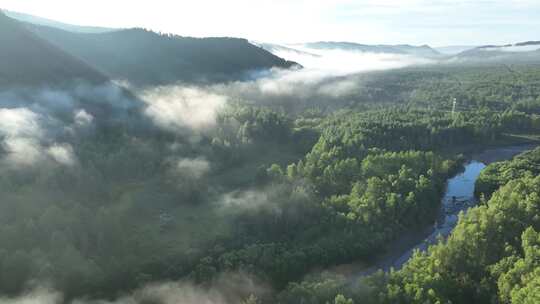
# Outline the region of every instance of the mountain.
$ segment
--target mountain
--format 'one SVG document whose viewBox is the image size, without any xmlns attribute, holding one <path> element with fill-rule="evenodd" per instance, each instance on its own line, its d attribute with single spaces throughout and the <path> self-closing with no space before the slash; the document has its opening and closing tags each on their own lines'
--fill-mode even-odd
<svg viewBox="0 0 540 304">
<path fill-rule="evenodd" d="M 401 54 L 404 55 L 413 55 L 423 57 L 436 57 L 441 55 L 439 52 L 427 45 L 415 46 L 403 44 L 397 45 L 370 45 L 347 42 L 313 42 L 304 44 L 305 47 L 313 49 L 332 50 L 341 50 L 365 52 L 376 53 Z"/>
<path fill-rule="evenodd" d="M 417 56 L 422 57 L 436 57 L 441 55 L 441 53 L 427 45 L 418 46 L 406 45 L 393 45 L 389 47 L 391 47 L 396 48 L 394 49 L 400 50 L 408 54 Z"/>
<path fill-rule="evenodd" d="M 304 44 L 304 46 L 311 49 L 332 50 L 360 51 L 361 52 L 386 53 L 397 54 L 407 54 L 404 51 L 390 46 L 378 45 L 368 45 L 349 42 L 324 42 L 316 42 L 308 43 Z"/>
<path fill-rule="evenodd" d="M 540 48 L 540 41 L 526 41 L 528 42 L 524 42 L 515 44 L 517 46 L 534 46 Z"/>
<path fill-rule="evenodd" d="M 90 82 L 99 83 L 106 81 L 106 77 L 80 60 L 66 53 L 57 47 L 39 37 L 25 28 L 22 23 L 8 17 L 0 11 L 0 86 L 13 85 L 21 86 L 34 85 L 43 85 L 60 84 L 64 82 L 80 79 Z"/>
<path fill-rule="evenodd" d="M 49 19 L 31 15 L 22 13 L 5 10 L 4 13 L 9 17 L 18 21 L 30 23 L 38 25 L 48 26 L 68 31 L 82 33 L 100 33 L 114 31 L 119 29 L 108 28 L 102 27 L 86 26 L 74 25 L 60 22 Z"/>
<path fill-rule="evenodd" d="M 540 60 L 540 41 L 528 41 L 519 43 L 502 45 L 487 45 L 468 50 L 458 54 L 456 58 L 470 60 L 516 60 L 520 61 L 527 60 Z"/>
<path fill-rule="evenodd" d="M 253 71 L 275 67 L 284 68 L 289 68 L 297 64 L 278 57 L 259 47 L 253 45 L 244 39 L 232 38 L 194 38 L 160 34 L 147 30 L 136 28 L 103 33 L 74 33 L 50 27 L 27 24 L 27 28 L 37 35 L 75 56 L 96 67 L 113 79 L 124 79 L 136 86 L 163 85 L 179 82 L 202 83 L 221 81 L 237 80 L 246 77 Z"/>
</svg>

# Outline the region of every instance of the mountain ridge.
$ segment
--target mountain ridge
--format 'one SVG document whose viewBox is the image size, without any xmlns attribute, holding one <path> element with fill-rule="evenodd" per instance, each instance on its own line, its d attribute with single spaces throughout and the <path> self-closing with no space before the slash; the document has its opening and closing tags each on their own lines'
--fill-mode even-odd
<svg viewBox="0 0 540 304">
<path fill-rule="evenodd" d="M 34 33 L 69 53 L 96 67 L 114 79 L 127 80 L 136 86 L 165 85 L 180 82 L 190 82 L 199 83 L 238 80 L 256 70 L 275 68 L 290 68 L 298 64 L 276 56 L 261 48 L 253 45 L 247 39 L 222 37 L 210 38 L 197 38 L 166 34 L 162 34 L 139 28 L 135 28 L 103 33 L 75 33 L 49 27 L 26 23 L 27 28 Z"/>
<path fill-rule="evenodd" d="M 536 60 L 540 59 L 537 55 L 540 54 L 540 41 L 527 41 L 501 45 L 483 45 L 460 53 L 455 56 L 459 59 L 474 59 L 479 60 L 486 59 L 493 60 L 491 59 L 520 60 L 518 61 L 527 60 Z"/>
<path fill-rule="evenodd" d="M 379 53 L 397 54 L 404 55 L 415 55 L 425 57 L 435 57 L 443 55 L 428 45 L 417 46 L 406 44 L 397 44 L 393 45 L 389 44 L 381 44 L 373 45 L 342 41 L 341 42 L 331 41 L 319 41 L 317 42 L 312 42 L 304 44 L 307 48 L 330 50 L 339 50 L 341 49 L 351 51 L 355 51 Z"/>
</svg>

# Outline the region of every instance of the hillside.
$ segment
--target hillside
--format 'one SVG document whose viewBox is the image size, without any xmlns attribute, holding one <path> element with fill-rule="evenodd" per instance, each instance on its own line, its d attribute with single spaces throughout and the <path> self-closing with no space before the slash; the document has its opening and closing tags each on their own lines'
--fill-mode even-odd
<svg viewBox="0 0 540 304">
<path fill-rule="evenodd" d="M 296 64 L 287 61 L 251 44 L 246 39 L 228 38 L 192 38 L 169 35 L 164 35 L 138 28 L 105 33 L 91 34 L 85 34 L 69 32 L 54 28 L 27 24 L 28 28 L 38 35 L 77 57 L 82 59 L 101 70 L 112 78 L 128 80 L 136 86 L 161 85 L 179 82 L 188 82 L 201 83 L 219 81 L 237 80 L 248 76 L 251 71 L 276 67 L 281 68 L 288 68 Z"/>
<path fill-rule="evenodd" d="M 16 85 L 20 86 L 29 85 L 59 84 L 66 81 L 81 79 L 92 82 L 102 82 L 107 79 L 98 72 L 81 61 L 66 53 L 30 32 L 20 23 L 8 17 L 0 12 L 0 86 L 9 85 Z"/>
</svg>

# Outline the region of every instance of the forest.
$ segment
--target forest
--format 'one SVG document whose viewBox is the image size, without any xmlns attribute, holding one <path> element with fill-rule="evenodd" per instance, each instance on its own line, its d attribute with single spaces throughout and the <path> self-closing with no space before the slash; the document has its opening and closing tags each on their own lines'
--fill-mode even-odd
<svg viewBox="0 0 540 304">
<path fill-rule="evenodd" d="M 540 119 L 534 107 L 516 109 L 510 101 L 499 110 L 487 106 L 471 110 L 448 111 L 434 102 L 431 110 L 417 106 L 415 96 L 409 102 L 386 108 L 377 106 L 359 112 L 354 106 L 329 113 L 310 108 L 298 114 L 286 114 L 281 107 L 231 104 L 218 113 L 215 127 L 199 134 L 196 139 L 156 129 L 136 115 L 128 120 L 104 122 L 76 138 L 66 137 L 77 157 L 76 165 L 66 166 L 53 162 L 19 168 L 3 165 L 0 183 L 3 192 L 1 210 L 0 288 L 4 294 L 15 295 L 25 290 L 33 280 L 48 281 L 68 299 L 83 297 L 112 299 L 120 294 L 158 280 L 177 280 L 187 278 L 203 286 L 218 279 L 224 273 L 242 273 L 268 283 L 276 292 L 245 296 L 247 300 L 265 303 L 319 303 L 347 301 L 382 303 L 465 303 L 473 297 L 478 303 L 494 301 L 493 294 L 502 303 L 511 298 L 529 296 L 527 289 L 534 285 L 534 243 L 537 239 L 535 227 L 538 179 L 538 153 L 530 152 L 510 162 L 493 164 L 482 173 L 477 189 L 484 203 L 463 217 L 449 240 L 431 248 L 427 254 L 418 253 L 402 270 L 366 278 L 362 288 L 350 288 L 342 277 L 323 274 L 313 277 L 316 270 L 360 260 L 368 263 L 403 233 L 424 227 L 435 220 L 447 179 L 461 170 L 465 158 L 458 153 L 461 149 L 510 142 L 515 134 L 534 134 L 540 131 Z M 78 118 L 67 117 L 66 123 L 77 124 Z M 28 136 L 8 133 L 5 139 Z"/>
</svg>

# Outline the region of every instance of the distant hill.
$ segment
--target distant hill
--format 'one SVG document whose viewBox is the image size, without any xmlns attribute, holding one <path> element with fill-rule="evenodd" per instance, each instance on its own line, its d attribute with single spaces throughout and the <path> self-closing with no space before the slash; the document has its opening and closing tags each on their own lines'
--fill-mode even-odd
<svg viewBox="0 0 540 304">
<path fill-rule="evenodd" d="M 515 60 L 519 61 L 534 60 L 540 60 L 540 41 L 529 41 L 520 43 L 501 45 L 488 45 L 482 46 L 469 50 L 463 52 L 457 55 L 457 58 L 467 60 Z"/>
<path fill-rule="evenodd" d="M 391 47 L 402 51 L 406 53 L 411 55 L 415 55 L 421 57 L 436 57 L 441 55 L 441 53 L 427 45 L 418 46 L 406 45 L 392 45 Z"/>
<path fill-rule="evenodd" d="M 418 46 L 406 45 L 403 44 L 399 45 L 370 45 L 347 42 L 314 42 L 310 43 L 304 44 L 305 47 L 313 49 L 336 50 L 358 51 L 362 52 L 381 53 L 395 54 L 412 55 L 423 57 L 436 57 L 441 55 L 439 52 L 427 45 Z"/>
<path fill-rule="evenodd" d="M 23 24 L 6 16 L 0 10 L 0 86 L 8 86 L 47 85 L 60 84 L 67 81 L 82 79 L 86 81 L 98 83 L 104 82 L 108 79 L 97 71 L 80 60 L 66 53 L 57 47 L 39 37 L 25 28 Z"/>
<path fill-rule="evenodd" d="M 35 16 L 28 14 L 4 10 L 5 15 L 11 18 L 19 21 L 24 22 L 40 25 L 53 27 L 64 30 L 73 32 L 84 33 L 100 33 L 114 31 L 119 29 L 101 27 L 89 26 L 85 26 L 75 25 L 64 23 L 41 17 Z"/>
<path fill-rule="evenodd" d="M 253 45 L 244 39 L 230 38 L 192 38 L 161 34 L 146 30 L 136 28 L 96 34 L 70 32 L 50 27 L 27 24 L 29 30 L 73 55 L 96 67 L 113 79 L 125 79 L 137 86 L 158 85 L 169 84 L 179 82 L 193 82 L 200 83 L 241 79 L 253 71 L 275 67 L 288 68 L 297 64 L 278 57 L 259 47 Z"/>
<path fill-rule="evenodd" d="M 540 49 L 540 41 L 526 41 L 528 42 L 524 42 L 515 44 L 517 46 L 538 46 Z"/>
</svg>

